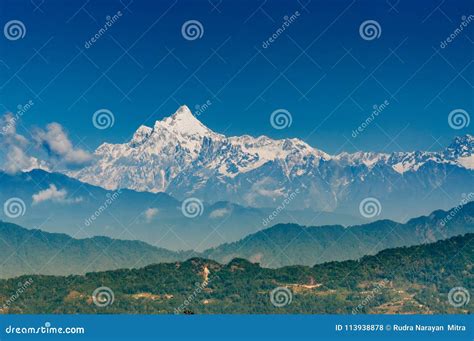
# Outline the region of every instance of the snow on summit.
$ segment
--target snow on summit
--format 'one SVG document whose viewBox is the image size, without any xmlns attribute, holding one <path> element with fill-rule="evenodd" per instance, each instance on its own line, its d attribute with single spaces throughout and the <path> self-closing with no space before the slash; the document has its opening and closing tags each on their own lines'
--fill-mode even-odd
<svg viewBox="0 0 474 341">
<path fill-rule="evenodd" d="M 322 158 L 329 159 L 328 155 L 311 147 L 303 141 L 296 139 L 274 140 L 264 136 L 256 138 L 247 135 L 239 137 L 228 137 L 214 132 L 201 123 L 192 113 L 187 106 L 182 106 L 172 115 L 156 122 L 153 127 L 140 126 L 130 142 L 122 144 L 102 144 L 95 152 L 97 163 L 81 170 L 69 174 L 82 181 L 110 189 L 127 188 L 143 191 L 157 192 L 166 191 L 170 183 L 182 172 L 192 169 L 202 174 L 202 179 L 214 175 L 232 178 L 238 175 L 258 168 L 270 161 L 279 161 L 285 164 L 287 169 L 304 162 L 308 157 L 316 161 Z"/>
<path fill-rule="evenodd" d="M 155 123 L 155 129 L 165 128 L 171 131 L 185 135 L 205 135 L 213 132 L 205 126 L 195 117 L 187 106 L 181 106 L 173 115 Z"/>
<path fill-rule="evenodd" d="M 252 206 L 272 206 L 287 193 L 300 187 L 307 192 L 300 197 L 302 208 L 316 205 L 318 209 L 329 209 L 342 199 L 349 200 L 351 186 L 361 186 L 361 181 L 374 190 L 370 183 L 386 186 L 382 191 L 394 191 L 390 183 L 402 184 L 396 178 L 421 171 L 428 172 L 432 178 L 429 183 L 441 183 L 444 172 L 436 167 L 452 166 L 467 171 L 474 169 L 472 156 L 474 147 L 473 137 L 469 135 L 456 138 L 450 146 L 441 152 L 397 152 L 389 154 L 369 152 L 343 153 L 332 156 L 296 138 L 277 140 L 265 136 L 253 137 L 248 135 L 227 137 L 208 128 L 195 117 L 187 106 L 181 106 L 174 114 L 156 122 L 153 127 L 139 126 L 130 141 L 122 144 L 103 143 L 94 153 L 96 162 L 85 168 L 67 173 L 78 180 L 109 189 L 126 188 L 139 191 L 166 192 L 180 199 L 195 195 L 210 201 L 225 200 Z M 426 184 L 419 183 L 422 188 L 427 188 Z M 414 186 L 407 183 L 407 190 Z M 402 181 L 411 181 L 405 177 Z"/>
</svg>

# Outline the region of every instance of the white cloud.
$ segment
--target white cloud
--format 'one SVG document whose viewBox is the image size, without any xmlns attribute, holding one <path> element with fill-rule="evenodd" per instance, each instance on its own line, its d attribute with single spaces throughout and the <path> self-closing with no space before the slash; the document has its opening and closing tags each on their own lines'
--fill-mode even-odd
<svg viewBox="0 0 474 341">
<path fill-rule="evenodd" d="M 28 157 L 20 147 L 15 145 L 11 145 L 7 147 L 5 163 L 5 171 L 10 174 L 14 174 L 24 169 L 29 169 L 32 163 L 31 157 Z"/>
<path fill-rule="evenodd" d="M 269 177 L 266 177 L 262 179 L 253 183 L 250 191 L 244 195 L 244 199 L 248 205 L 253 206 L 257 204 L 256 201 L 260 196 L 263 196 L 273 200 L 274 201 L 280 197 L 284 196 L 284 188 L 278 188 L 279 184 L 273 179 Z"/>
<path fill-rule="evenodd" d="M 210 218 L 214 218 L 213 219 L 217 218 L 221 218 L 231 213 L 231 209 L 229 208 L 219 208 L 221 209 L 216 209 L 209 214 Z"/>
<path fill-rule="evenodd" d="M 38 129 L 35 134 L 35 138 L 38 143 L 45 148 L 50 155 L 59 159 L 58 162 L 63 162 L 68 165 L 77 166 L 84 165 L 92 161 L 92 155 L 88 152 L 79 148 L 75 148 L 61 125 L 57 123 L 51 123 L 46 126 L 46 130 Z"/>
<path fill-rule="evenodd" d="M 26 146 L 28 143 L 27 139 L 23 136 L 17 133 L 17 118 L 11 113 L 6 113 L 0 120 L 0 125 L 1 127 L 0 134 L 2 137 L 2 142 L 5 143 L 13 144 L 17 145 Z"/>
<path fill-rule="evenodd" d="M 49 188 L 40 191 L 32 196 L 33 201 L 33 205 L 35 205 L 46 201 L 50 201 L 58 203 L 76 203 L 82 201 L 82 198 L 67 198 L 68 192 L 64 189 L 58 190 L 54 184 L 50 184 Z"/>
<path fill-rule="evenodd" d="M 22 171 L 29 171 L 37 168 L 49 171 L 53 168 L 66 168 L 82 166 L 86 165 L 93 160 L 93 156 L 88 152 L 80 148 L 74 147 L 63 127 L 57 123 L 51 123 L 46 126 L 46 129 L 36 129 L 33 133 L 33 137 L 37 144 L 33 145 L 27 138 L 17 132 L 17 126 L 19 118 L 11 113 L 8 113 L 0 117 L 0 146 L 5 152 L 2 162 L 4 165 L 5 172 L 13 174 Z M 46 150 L 47 154 L 41 151 L 42 147 Z"/>
<path fill-rule="evenodd" d="M 159 211 L 157 208 L 149 208 L 143 213 L 145 217 L 147 222 L 150 222 L 158 215 Z"/>
<path fill-rule="evenodd" d="M 39 160 L 31 156 L 26 153 L 29 143 L 25 137 L 17 133 L 17 120 L 10 112 L 1 117 L 0 120 L 0 146 L 5 152 L 5 156 L 3 161 L 5 171 L 10 174 L 14 174 L 20 171 L 26 170 L 30 170 L 34 168 L 48 168 L 39 161 Z"/>
</svg>

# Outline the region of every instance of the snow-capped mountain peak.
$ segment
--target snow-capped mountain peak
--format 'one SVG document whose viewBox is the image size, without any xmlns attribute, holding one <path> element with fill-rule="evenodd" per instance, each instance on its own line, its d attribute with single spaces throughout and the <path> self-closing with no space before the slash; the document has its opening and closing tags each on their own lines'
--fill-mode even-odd
<svg viewBox="0 0 474 341">
<path fill-rule="evenodd" d="M 187 106 L 182 106 L 172 115 L 156 122 L 152 128 L 142 125 L 135 132 L 131 141 L 123 144 L 103 144 L 95 152 L 97 163 L 78 171 L 68 173 L 82 181 L 112 189 L 122 187 L 153 192 L 166 191 L 177 179 L 185 174 L 192 176 L 199 174 L 200 180 L 195 186 L 200 186 L 202 182 L 215 176 L 219 178 L 234 178 L 239 175 L 255 170 L 270 162 L 278 164 L 288 178 L 293 171 L 303 173 L 302 169 L 317 165 L 321 159 L 330 160 L 329 155 L 310 146 L 297 138 L 291 139 L 275 140 L 265 136 L 253 137 L 247 135 L 232 137 L 228 137 L 214 132 L 203 124 L 195 117 Z"/>
<path fill-rule="evenodd" d="M 454 140 L 445 151 L 445 157 L 448 158 L 455 159 L 457 164 L 465 168 L 469 169 L 474 170 L 474 136 L 467 134 L 466 135 L 457 137 Z"/>
<path fill-rule="evenodd" d="M 329 210 L 363 192 L 366 184 L 368 193 L 373 193 L 374 188 L 380 188 L 383 195 L 402 190 L 412 191 L 413 183 L 420 183 L 421 192 L 434 186 L 438 186 L 445 181 L 446 167 L 451 167 L 464 176 L 474 169 L 473 151 L 474 147 L 473 137 L 468 135 L 457 138 L 448 148 L 439 152 L 407 152 L 381 153 L 367 152 L 343 153 L 333 156 L 315 148 L 296 138 L 277 140 L 265 136 L 253 137 L 248 135 L 228 137 L 214 132 L 199 121 L 186 106 L 182 106 L 172 115 L 156 122 L 153 127 L 139 126 L 131 141 L 121 144 L 102 144 L 95 152 L 96 162 L 88 167 L 67 174 L 80 180 L 109 189 L 124 188 L 153 192 L 166 192 L 180 199 L 195 195 L 207 201 L 229 201 L 251 206 L 271 206 L 284 199 L 285 194 L 300 189 L 306 193 L 300 197 L 298 206 Z M 418 178 L 418 171 L 423 171 L 423 176 Z M 409 182 L 413 175 L 416 179 Z M 396 182 L 397 188 L 392 187 Z"/>
<path fill-rule="evenodd" d="M 467 134 L 463 136 L 454 137 L 456 138 L 452 142 L 448 147 L 446 152 L 451 153 L 460 157 L 470 156 L 471 155 L 473 150 L 474 150 L 474 136 L 470 135 L 471 134 Z"/>
<path fill-rule="evenodd" d="M 147 126 L 143 125 L 141 126 L 140 126 L 134 134 L 131 143 L 134 144 L 139 144 L 143 142 L 145 140 L 152 134 L 153 130 L 153 129 Z"/>
<path fill-rule="evenodd" d="M 192 113 L 188 107 L 184 105 L 179 108 L 173 115 L 155 123 L 154 130 L 158 130 L 163 128 L 176 133 L 184 135 L 199 135 L 203 136 L 208 134 L 212 134 L 213 132 L 199 121 Z"/>
<path fill-rule="evenodd" d="M 144 125 L 140 126 L 134 134 L 132 140 L 130 141 L 130 145 L 135 147 L 139 144 L 143 143 L 152 136 L 159 139 L 159 135 L 161 135 L 170 138 L 170 134 L 181 141 L 180 142 L 186 143 L 187 140 L 192 139 L 200 141 L 206 136 L 211 136 L 216 137 L 220 134 L 216 134 L 204 125 L 195 117 L 187 106 L 183 105 L 172 115 L 161 120 L 156 121 L 153 128 Z"/>
</svg>

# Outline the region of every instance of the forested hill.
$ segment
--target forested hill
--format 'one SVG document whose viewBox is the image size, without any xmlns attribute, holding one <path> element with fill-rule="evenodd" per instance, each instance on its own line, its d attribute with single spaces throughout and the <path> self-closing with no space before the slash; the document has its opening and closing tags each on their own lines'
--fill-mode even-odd
<svg viewBox="0 0 474 341">
<path fill-rule="evenodd" d="M 467 234 L 430 244 L 385 250 L 374 256 L 366 256 L 356 261 L 332 262 L 314 266 L 293 266 L 276 269 L 266 269 L 242 259 L 235 259 L 225 265 L 210 260 L 195 258 L 186 261 L 151 265 L 141 269 L 119 270 L 64 277 L 40 276 L 24 276 L 20 278 L 0 281 L 0 302 L 11 302 L 1 310 L 6 313 L 188 313 L 392 313 L 472 313 L 474 309 L 473 299 L 457 307 L 450 303 L 448 293 L 454 288 L 463 288 L 454 298 L 466 298 L 462 291 L 474 292 L 474 234 Z M 94 304 L 93 292 L 100 287 L 108 287 L 114 296 L 113 303 L 102 307 Z M 281 291 L 279 296 L 273 295 L 273 302 L 287 303 L 280 307 L 272 303 L 271 292 L 277 288 Z M 19 283 L 30 283 L 12 302 L 11 297 L 18 293 Z"/>
</svg>

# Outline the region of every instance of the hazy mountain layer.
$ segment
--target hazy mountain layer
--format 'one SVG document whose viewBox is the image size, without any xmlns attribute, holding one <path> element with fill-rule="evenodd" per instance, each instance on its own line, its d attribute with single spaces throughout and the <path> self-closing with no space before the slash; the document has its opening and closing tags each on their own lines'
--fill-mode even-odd
<svg viewBox="0 0 474 341">
<path fill-rule="evenodd" d="M 155 247 L 143 242 L 118 240 L 102 237 L 97 237 L 86 239 L 76 239 L 64 234 L 53 234 L 37 230 L 28 230 L 16 225 L 0 222 L 0 278 L 12 277 L 27 274 L 41 274 L 64 275 L 122 268 L 134 268 L 154 263 L 183 260 L 196 256 L 203 257 L 226 263 L 235 258 L 244 258 L 250 261 L 259 263 L 265 267 L 278 267 L 286 265 L 312 265 L 329 261 L 338 261 L 358 258 L 378 252 L 383 249 L 431 242 L 474 231 L 474 203 L 470 203 L 462 208 L 455 208 L 449 212 L 439 211 L 433 212 L 430 216 L 413 219 L 406 224 L 400 224 L 385 220 L 364 225 L 347 228 L 339 226 L 305 227 L 294 225 L 278 225 L 247 237 L 237 242 L 223 245 L 200 253 L 194 252 L 175 252 Z"/>
<path fill-rule="evenodd" d="M 189 202 L 183 207 L 183 203 L 164 193 L 137 192 L 130 190 L 111 191 L 84 183 L 61 174 L 45 172 L 39 169 L 30 172 L 13 175 L 0 173 L 0 205 L 13 198 L 22 199 L 24 206 L 23 215 L 9 217 L 5 211 L 0 209 L 0 219 L 10 221 L 27 227 L 36 228 L 49 232 L 66 233 L 77 238 L 85 238 L 93 236 L 107 236 L 112 238 L 144 241 L 150 244 L 174 250 L 204 249 L 240 239 L 250 234 L 278 223 L 296 222 L 300 224 L 317 225 L 340 223 L 345 225 L 363 221 L 362 217 L 353 217 L 330 213 L 320 213 L 309 210 L 292 211 L 286 208 L 270 220 L 267 219 L 274 209 L 251 208 L 225 202 L 219 202 L 212 204 L 196 201 Z"/>
<path fill-rule="evenodd" d="M 277 225 L 265 230 L 260 231 L 237 242 L 222 245 L 216 248 L 205 251 L 203 256 L 225 263 L 234 258 L 243 258 L 259 263 L 265 267 L 279 267 L 289 265 L 312 265 L 332 261 L 340 261 L 360 258 L 365 255 L 372 255 L 384 249 L 428 243 L 462 234 L 474 232 L 474 202 L 470 202 L 461 208 L 457 207 L 447 212 L 439 210 L 429 215 L 413 219 L 404 224 L 388 220 L 382 220 L 367 224 L 345 228 L 340 226 L 305 227 L 293 224 Z"/>
</svg>

